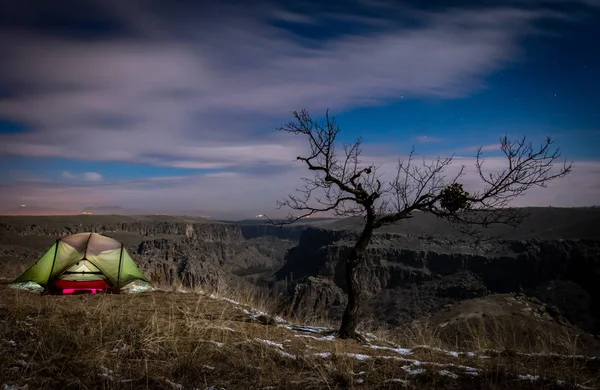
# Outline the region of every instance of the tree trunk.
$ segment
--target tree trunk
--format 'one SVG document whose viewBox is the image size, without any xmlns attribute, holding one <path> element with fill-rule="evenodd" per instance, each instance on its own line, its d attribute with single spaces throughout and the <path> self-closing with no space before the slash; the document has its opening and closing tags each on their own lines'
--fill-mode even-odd
<svg viewBox="0 0 600 390">
<path fill-rule="evenodd" d="M 358 339 L 360 338 L 356 330 L 359 322 L 359 318 L 362 294 L 359 276 L 358 268 L 363 258 L 367 248 L 371 240 L 374 229 L 375 215 L 374 210 L 368 210 L 366 224 L 360 237 L 350 253 L 346 261 L 346 279 L 348 291 L 348 302 L 344 312 L 341 325 L 339 331 L 339 337 L 345 339 L 354 338 Z"/>
</svg>

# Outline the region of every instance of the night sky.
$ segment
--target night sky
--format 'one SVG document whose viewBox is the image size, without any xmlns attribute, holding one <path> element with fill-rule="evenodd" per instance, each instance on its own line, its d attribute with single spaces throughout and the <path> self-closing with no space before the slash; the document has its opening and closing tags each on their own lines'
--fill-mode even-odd
<svg viewBox="0 0 600 390">
<path fill-rule="evenodd" d="M 490 171 L 503 167 L 498 145 L 500 135 L 526 136 L 536 144 L 551 134 L 567 159 L 574 161 L 574 173 L 544 189 L 536 189 L 515 201 L 515 205 L 549 206 L 585 206 L 600 203 L 600 0 L 413 2 L 366 0 L 317 2 L 215 1 L 53 1 L 1 0 L 0 13 L 0 211 L 25 205 L 74 212 L 88 206 L 115 206 L 158 213 L 199 213 L 216 217 L 243 218 L 274 211 L 277 201 L 298 186 L 306 168 L 294 159 L 307 148 L 302 139 L 274 130 L 291 119 L 291 111 L 306 108 L 318 118 L 329 108 L 343 130 L 340 141 L 364 137 L 364 161 L 382 164 L 382 170 L 393 177 L 397 158 L 402 157 L 413 147 L 426 159 L 455 153 L 457 164 L 472 165 L 476 147 L 483 146 Z M 469 190 L 477 189 L 477 182 L 470 172 L 464 181 Z"/>
</svg>

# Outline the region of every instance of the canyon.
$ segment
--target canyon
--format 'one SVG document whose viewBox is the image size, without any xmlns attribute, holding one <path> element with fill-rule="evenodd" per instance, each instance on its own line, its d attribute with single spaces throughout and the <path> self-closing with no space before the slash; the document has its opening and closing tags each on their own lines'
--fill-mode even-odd
<svg viewBox="0 0 600 390">
<path fill-rule="evenodd" d="M 378 230 L 368 250 L 361 272 L 365 297 L 364 316 L 383 325 L 395 327 L 439 314 L 456 304 L 499 294 L 518 294 L 538 302 L 543 314 L 595 335 L 600 331 L 600 208 L 567 209 L 551 208 L 527 209 L 528 216 L 517 229 L 500 226 L 485 230 L 485 237 L 477 239 L 461 234 L 443 221 L 424 214 Z M 360 228 L 360 219 L 326 220 L 283 226 L 269 225 L 260 220 L 239 222 L 213 221 L 195 217 L 154 216 L 78 215 L 74 216 L 5 216 L 0 219 L 0 262 L 5 278 L 13 278 L 34 262 L 61 236 L 82 232 L 98 232 L 121 241 L 140 267 L 155 285 L 206 286 L 213 289 L 225 284 L 231 287 L 252 286 L 279 299 L 282 310 L 291 315 L 307 314 L 339 320 L 345 304 L 344 262 Z"/>
</svg>

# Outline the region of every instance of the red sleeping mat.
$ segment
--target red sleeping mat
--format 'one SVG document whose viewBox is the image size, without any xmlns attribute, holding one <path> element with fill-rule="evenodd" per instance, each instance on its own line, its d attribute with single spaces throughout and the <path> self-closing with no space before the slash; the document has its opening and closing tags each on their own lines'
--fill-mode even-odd
<svg viewBox="0 0 600 390">
<path fill-rule="evenodd" d="M 111 288 L 109 284 L 105 280 L 82 281 L 76 281 L 60 280 L 55 284 L 55 288 L 61 290 L 63 294 L 71 294 L 81 290 L 89 290 L 93 293 L 103 291 Z"/>
</svg>

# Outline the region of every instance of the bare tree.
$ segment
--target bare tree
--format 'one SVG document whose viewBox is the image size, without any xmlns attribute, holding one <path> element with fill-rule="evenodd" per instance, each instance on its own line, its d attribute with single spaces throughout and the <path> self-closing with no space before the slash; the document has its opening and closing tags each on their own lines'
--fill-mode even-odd
<svg viewBox="0 0 600 390">
<path fill-rule="evenodd" d="M 344 144 L 340 153 L 336 141 L 340 129 L 327 110 L 324 124 L 315 121 L 306 110 L 293 113 L 295 119 L 278 130 L 307 137 L 310 149 L 308 156 L 298 157 L 315 175 L 303 178 L 304 186 L 278 203 L 278 208 L 291 208 L 301 214 L 290 214 L 286 220 L 271 223 L 288 224 L 321 212 L 331 212 L 337 216 L 364 216 L 364 226 L 346 261 L 346 277 L 348 293 L 348 300 L 339 330 L 339 336 L 343 338 L 361 338 L 356 330 L 358 325 L 361 296 L 359 269 L 375 229 L 412 217 L 415 211 L 427 212 L 447 220 L 460 231 L 475 234 L 474 226 L 486 226 L 499 223 L 517 226 L 524 216 L 515 208 L 509 207 L 511 201 L 534 186 L 545 187 L 547 182 L 564 176 L 571 172 L 572 166 L 565 161 L 561 167 L 554 169 L 555 164 L 560 157 L 559 149 L 551 150 L 554 141 L 549 137 L 538 149 L 525 139 L 511 141 L 506 137 L 502 137 L 500 148 L 506 158 L 506 167 L 499 172 L 485 173 L 481 147 L 477 150 L 475 168 L 484 187 L 480 192 L 468 193 L 458 181 L 465 175 L 465 165 L 454 175 L 447 177 L 446 170 L 452 162 L 454 156 L 416 164 L 414 149 L 406 161 L 399 160 L 395 179 L 384 184 L 376 166 L 362 163 L 360 159 L 362 151 L 360 139 L 351 144 Z"/>
</svg>

